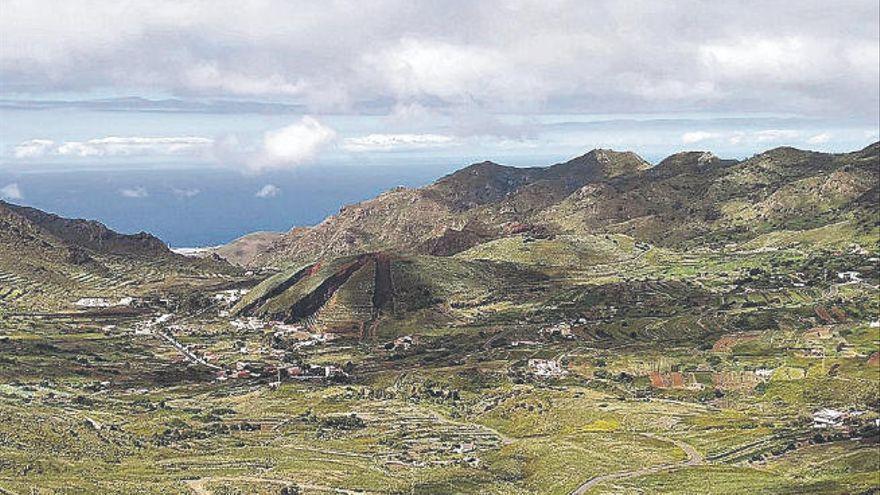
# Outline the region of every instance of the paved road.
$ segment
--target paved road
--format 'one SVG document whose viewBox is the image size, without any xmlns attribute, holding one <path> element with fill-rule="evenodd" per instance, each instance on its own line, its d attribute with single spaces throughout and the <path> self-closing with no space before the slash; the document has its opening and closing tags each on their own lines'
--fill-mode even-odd
<svg viewBox="0 0 880 495">
<path fill-rule="evenodd" d="M 701 454 L 694 449 L 693 446 L 682 441 L 651 434 L 643 434 L 643 436 L 658 440 L 672 443 L 685 452 L 688 458 L 687 460 L 679 463 L 668 464 L 608 474 L 595 477 L 585 482 L 572 492 L 572 495 L 584 495 L 593 488 L 605 482 L 641 476 L 669 470 L 687 466 L 693 466 L 703 464 L 704 460 Z"/>
</svg>

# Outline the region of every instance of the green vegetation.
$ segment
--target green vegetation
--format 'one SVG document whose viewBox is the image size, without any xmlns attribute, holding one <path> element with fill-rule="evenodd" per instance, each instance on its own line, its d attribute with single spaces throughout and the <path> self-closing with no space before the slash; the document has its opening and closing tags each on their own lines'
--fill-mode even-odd
<svg viewBox="0 0 880 495">
<path fill-rule="evenodd" d="M 0 263 L 0 488 L 3 493 L 381 494 L 824 493 L 872 493 L 880 490 L 880 428 L 880 243 L 876 207 L 862 196 L 878 188 L 865 163 L 876 158 L 877 147 L 833 157 L 781 148 L 735 164 L 700 153 L 676 155 L 651 170 L 633 156 L 600 151 L 548 169 L 509 170 L 495 164 L 477 164 L 420 191 L 394 191 L 352 209 L 372 212 L 353 239 L 379 224 L 393 204 L 402 225 L 347 252 L 330 242 L 323 245 L 338 257 L 283 256 L 285 269 L 247 274 L 215 259 L 182 258 L 149 239 L 118 237 L 98 229 L 96 236 L 114 239 L 110 251 L 86 238 L 72 238 L 66 222 L 6 208 Z M 446 257 L 415 250 L 431 236 L 405 225 L 413 208 L 446 218 L 478 218 L 431 248 L 456 246 Z M 253 260 L 279 260 L 278 246 L 318 240 L 353 211 L 347 209 L 311 234 L 299 229 Z M 72 303 L 83 296 L 111 299 L 132 296 L 136 304 L 85 309 Z M 554 211 L 568 212 L 538 225 L 507 215 L 528 210 L 530 222 Z M 673 204 L 688 194 L 708 195 L 705 202 Z M 395 246 L 386 245 L 398 228 L 408 231 Z"/>
</svg>

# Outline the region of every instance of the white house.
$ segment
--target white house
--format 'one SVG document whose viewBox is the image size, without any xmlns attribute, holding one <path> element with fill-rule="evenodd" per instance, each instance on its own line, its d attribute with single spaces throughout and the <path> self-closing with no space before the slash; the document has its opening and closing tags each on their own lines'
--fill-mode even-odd
<svg viewBox="0 0 880 495">
<path fill-rule="evenodd" d="M 813 428 L 821 429 L 822 428 L 833 428 L 843 426 L 843 421 L 847 418 L 847 414 L 844 412 L 828 408 L 823 408 L 813 413 Z"/>
<path fill-rule="evenodd" d="M 562 368 L 556 360 L 540 359 L 528 359 L 528 366 L 536 376 L 543 377 L 563 376 L 567 374 L 566 370 Z"/>
<path fill-rule="evenodd" d="M 95 308 L 104 307 L 108 307 L 112 304 L 106 299 L 102 298 L 82 298 L 75 302 L 75 306 L 80 307 Z"/>
</svg>

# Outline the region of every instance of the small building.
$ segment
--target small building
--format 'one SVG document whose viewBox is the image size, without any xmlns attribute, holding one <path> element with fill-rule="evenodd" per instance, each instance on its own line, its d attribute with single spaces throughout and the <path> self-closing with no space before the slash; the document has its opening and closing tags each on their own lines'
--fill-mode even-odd
<svg viewBox="0 0 880 495">
<path fill-rule="evenodd" d="M 770 379 L 774 373 L 774 369 L 762 368 L 757 368 L 754 373 L 757 377 L 762 380 L 766 381 Z"/>
<path fill-rule="evenodd" d="M 550 327 L 542 329 L 541 333 L 548 337 L 562 337 L 570 339 L 575 337 L 574 336 L 571 324 L 564 322 L 560 322 Z"/>
<path fill-rule="evenodd" d="M 346 372 L 340 368 L 336 366 L 332 365 L 327 365 L 323 367 L 324 373 L 324 378 L 330 378 L 340 376 L 348 376 Z"/>
<path fill-rule="evenodd" d="M 843 426 L 846 419 L 849 416 L 844 412 L 828 408 L 823 408 L 813 413 L 813 428 L 819 429 L 828 428 L 838 428 Z"/>
<path fill-rule="evenodd" d="M 477 448 L 474 443 L 461 443 L 453 449 L 453 453 L 461 454 L 468 453 L 473 451 Z"/>
<path fill-rule="evenodd" d="M 104 298 L 81 298 L 74 303 L 76 307 L 93 308 L 103 308 L 111 306 L 110 302 Z"/>
<path fill-rule="evenodd" d="M 528 366 L 536 376 L 543 377 L 552 377 L 563 376 L 567 374 L 567 371 L 561 367 L 558 361 L 546 359 L 528 359 Z"/>
</svg>

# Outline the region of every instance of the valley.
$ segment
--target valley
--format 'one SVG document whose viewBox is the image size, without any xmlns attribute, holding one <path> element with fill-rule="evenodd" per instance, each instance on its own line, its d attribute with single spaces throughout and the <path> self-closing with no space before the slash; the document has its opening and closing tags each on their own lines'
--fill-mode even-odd
<svg viewBox="0 0 880 495">
<path fill-rule="evenodd" d="M 150 234 L 121 235 L 93 222 L 68 220 L 0 202 L 0 493 L 387 494 L 874 493 L 880 490 L 880 197 L 880 142 L 859 151 L 835 155 L 779 148 L 739 162 L 704 153 L 679 153 L 653 166 L 632 153 L 596 150 L 562 164 L 524 169 L 477 163 L 421 189 L 396 189 L 342 211 L 313 227 L 253 236 L 196 257 L 176 255 Z"/>
</svg>

